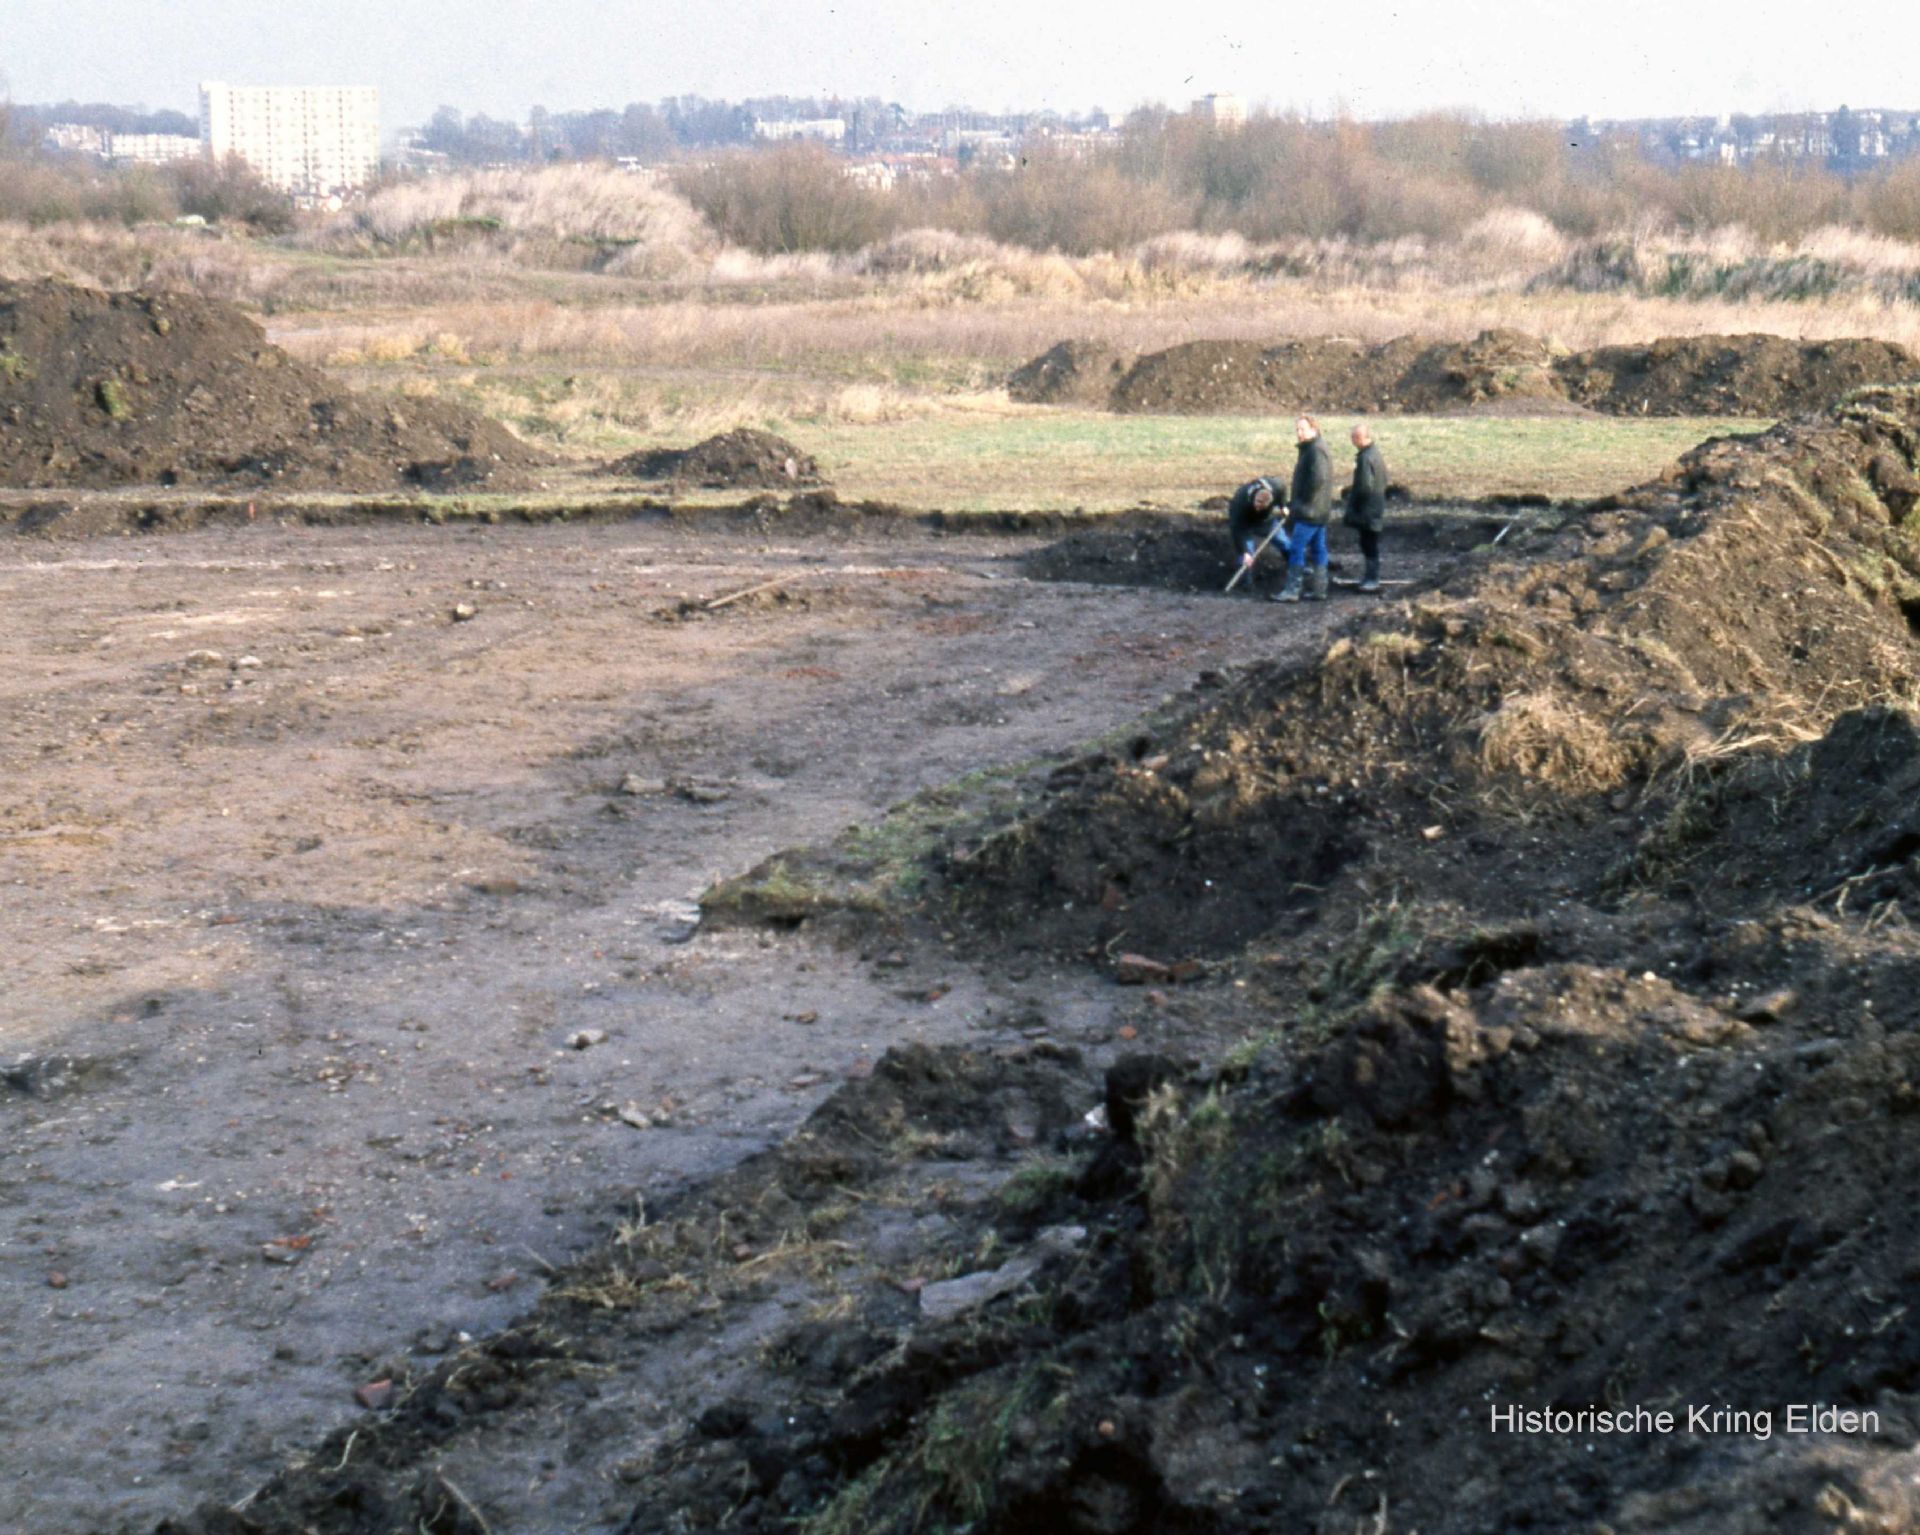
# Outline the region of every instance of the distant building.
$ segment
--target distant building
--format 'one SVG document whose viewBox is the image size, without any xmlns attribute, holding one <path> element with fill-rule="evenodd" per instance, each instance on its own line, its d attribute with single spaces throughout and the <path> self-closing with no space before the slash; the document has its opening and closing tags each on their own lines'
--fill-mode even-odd
<svg viewBox="0 0 1920 1535">
<path fill-rule="evenodd" d="M 376 88 L 237 87 L 219 83 L 201 84 L 201 139 L 208 154 L 218 163 L 236 154 L 267 182 L 302 199 L 324 199 L 364 187 L 377 178 L 379 167 L 379 108 Z"/>
<path fill-rule="evenodd" d="M 106 156 L 116 163 L 137 163 L 162 164 L 201 158 L 206 153 L 201 139 L 184 135 L 166 134 L 112 134 Z"/>
<path fill-rule="evenodd" d="M 772 120 L 755 118 L 753 131 L 755 139 L 774 140 L 807 140 L 837 144 L 846 138 L 846 122 L 842 117 Z"/>
<path fill-rule="evenodd" d="M 1194 101 L 1192 108 L 1192 115 L 1220 128 L 1233 128 L 1242 125 L 1246 119 L 1246 110 L 1243 101 L 1236 95 L 1220 93 L 1211 93 Z"/>
<path fill-rule="evenodd" d="M 106 130 L 82 124 L 56 123 L 46 128 L 45 141 L 48 147 L 65 152 L 91 154 L 104 158 L 107 154 L 110 136 Z"/>
</svg>

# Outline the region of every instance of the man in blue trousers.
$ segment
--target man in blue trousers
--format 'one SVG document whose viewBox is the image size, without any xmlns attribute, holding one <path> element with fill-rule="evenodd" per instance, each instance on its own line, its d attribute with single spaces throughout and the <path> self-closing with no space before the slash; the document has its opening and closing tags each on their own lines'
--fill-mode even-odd
<svg viewBox="0 0 1920 1535">
<path fill-rule="evenodd" d="M 1303 413 L 1296 420 L 1297 458 L 1292 477 L 1287 508 L 1291 520 L 1288 547 L 1288 572 L 1283 589 L 1272 598 L 1279 603 L 1326 599 L 1328 588 L 1328 552 L 1326 528 L 1332 512 L 1333 467 L 1315 418 Z"/>
</svg>

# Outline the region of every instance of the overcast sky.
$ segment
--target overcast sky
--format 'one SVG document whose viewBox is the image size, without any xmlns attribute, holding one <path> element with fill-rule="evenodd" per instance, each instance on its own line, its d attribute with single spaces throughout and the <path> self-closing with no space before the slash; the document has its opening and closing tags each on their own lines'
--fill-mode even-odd
<svg viewBox="0 0 1920 1535">
<path fill-rule="evenodd" d="M 386 128 L 423 121 L 439 103 L 521 119 L 532 104 L 571 109 L 688 94 L 731 99 L 767 94 L 877 96 L 923 111 L 961 102 L 981 108 L 1125 109 L 1152 100 L 1183 107 L 1194 94 L 1231 90 L 1255 104 L 1377 117 L 1459 106 L 1491 116 L 1634 116 L 1882 105 L 1920 108 L 1920 7 L 1911 0 L 1744 0 L 1438 0 L 1306 6 L 1255 0 L 1133 6 L 1111 0 L 976 0 L 945 6 L 902 0 L 807 0 L 781 5 L 732 0 L 434 0 L 0 0 L 0 70 L 14 101 L 88 100 L 196 110 L 198 81 L 378 85 Z"/>
</svg>

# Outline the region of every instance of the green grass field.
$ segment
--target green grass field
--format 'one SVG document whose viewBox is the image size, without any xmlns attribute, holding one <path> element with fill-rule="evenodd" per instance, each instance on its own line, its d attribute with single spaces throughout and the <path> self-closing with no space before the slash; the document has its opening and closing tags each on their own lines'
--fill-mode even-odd
<svg viewBox="0 0 1920 1535">
<path fill-rule="evenodd" d="M 738 424 L 777 432 L 817 458 L 842 497 L 953 511 L 1121 510 L 1145 503 L 1184 508 L 1260 474 L 1287 474 L 1294 458 L 1291 418 L 1272 416 L 1124 416 L 1102 411 L 1011 404 L 1003 394 L 867 394 L 759 378 L 663 379 L 466 374 L 434 377 L 430 389 L 495 416 L 532 441 L 573 458 L 602 460 L 642 447 L 685 445 Z M 1537 417 L 1374 417 L 1375 430 L 1395 480 L 1423 499 L 1471 499 L 1501 492 L 1591 497 L 1649 479 L 1683 452 L 1712 435 L 1761 431 L 1769 423 L 1748 418 L 1630 418 L 1562 415 Z M 1327 416 L 1322 423 L 1342 474 L 1351 460 L 1349 417 Z"/>
<path fill-rule="evenodd" d="M 1289 473 L 1294 456 L 1291 422 L 1277 418 L 1128 416 L 1048 410 L 1044 413 L 912 420 L 878 425 L 780 423 L 798 444 L 817 454 L 842 496 L 958 510 L 1122 509 L 1145 502 L 1186 507 L 1261 473 Z M 1375 431 L 1395 479 L 1423 499 L 1474 498 L 1496 493 L 1539 492 L 1558 497 L 1594 496 L 1648 479 L 1686 450 L 1711 435 L 1759 430 L 1764 424 L 1746 420 L 1700 419 L 1402 417 L 1375 419 Z M 1349 419 L 1329 418 L 1322 423 L 1342 474 L 1350 464 Z"/>
</svg>

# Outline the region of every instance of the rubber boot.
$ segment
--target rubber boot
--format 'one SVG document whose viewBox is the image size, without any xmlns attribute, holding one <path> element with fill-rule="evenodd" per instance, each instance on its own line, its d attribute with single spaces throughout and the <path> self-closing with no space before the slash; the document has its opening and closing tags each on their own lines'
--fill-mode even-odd
<svg viewBox="0 0 1920 1535">
<path fill-rule="evenodd" d="M 1321 565 L 1313 568 L 1308 577 L 1304 596 L 1307 601 L 1325 601 L 1328 595 L 1329 581 L 1328 566 Z"/>
<path fill-rule="evenodd" d="M 1380 559 L 1376 556 L 1366 559 L 1363 576 L 1357 588 L 1360 593 L 1375 594 L 1381 590 L 1380 569 Z"/>
<path fill-rule="evenodd" d="M 1296 603 L 1301 600 L 1304 571 L 1304 567 L 1290 564 L 1284 584 L 1279 592 L 1274 594 L 1271 600 L 1280 603 Z"/>
</svg>

